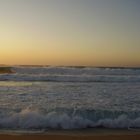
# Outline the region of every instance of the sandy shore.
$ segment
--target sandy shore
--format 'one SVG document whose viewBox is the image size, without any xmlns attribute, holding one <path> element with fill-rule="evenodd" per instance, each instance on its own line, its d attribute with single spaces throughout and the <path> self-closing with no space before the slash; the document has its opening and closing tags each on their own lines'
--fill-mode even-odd
<svg viewBox="0 0 140 140">
<path fill-rule="evenodd" d="M 1 131 L 0 136 L 0 140 L 140 140 L 140 131 L 138 130 L 130 130 L 124 129 L 120 130 L 114 129 L 87 129 L 85 130 L 75 130 L 69 131 L 61 130 L 63 131 L 58 130 L 54 131 L 48 131 L 43 133 L 41 132 L 35 134 L 33 133 L 27 132 L 23 133 L 15 132 L 6 131 L 6 134 L 5 131 Z"/>
<path fill-rule="evenodd" d="M 62 135 L 11 135 L 1 134 L 0 136 L 0 140 L 140 140 L 140 134 L 132 135 L 103 135 L 83 136 L 78 135 L 78 136 Z"/>
</svg>

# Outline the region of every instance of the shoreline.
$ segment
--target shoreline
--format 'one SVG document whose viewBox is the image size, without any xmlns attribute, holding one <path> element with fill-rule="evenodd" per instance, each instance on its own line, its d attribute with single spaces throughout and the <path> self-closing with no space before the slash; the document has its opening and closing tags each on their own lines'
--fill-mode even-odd
<svg viewBox="0 0 140 140">
<path fill-rule="evenodd" d="M 23 133 L 20 131 L 11 132 L 1 131 L 0 135 L 0 139 L 5 140 L 41 140 L 61 140 L 97 140 L 139 140 L 140 138 L 140 131 L 133 131 L 125 129 L 87 129 L 83 130 L 50 130 L 42 132 L 36 131 L 37 132 L 32 131 L 32 133 L 27 131 L 28 132 Z"/>
<path fill-rule="evenodd" d="M 84 136 L 78 135 L 46 135 L 48 134 L 44 135 L 39 134 L 23 135 L 12 135 L 0 134 L 0 139 L 3 140 L 139 140 L 140 138 L 140 134 L 130 135 L 131 134 L 126 135 L 120 134 L 122 135 L 91 135 L 87 136 L 89 135 Z"/>
</svg>

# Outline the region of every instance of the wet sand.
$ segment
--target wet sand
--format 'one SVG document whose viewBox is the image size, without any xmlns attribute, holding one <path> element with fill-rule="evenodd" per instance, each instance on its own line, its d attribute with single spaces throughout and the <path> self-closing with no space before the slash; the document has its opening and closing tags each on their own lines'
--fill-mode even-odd
<svg viewBox="0 0 140 140">
<path fill-rule="evenodd" d="M 5 133 L 1 133 L 0 136 L 0 140 L 140 140 L 140 131 L 136 131 L 122 130 L 114 130 L 106 129 L 108 130 L 102 129 L 101 130 L 95 129 L 88 130 L 76 131 L 56 131 L 51 132 L 51 131 L 44 133 L 40 133 L 36 134 L 32 133 L 24 133 L 20 134 L 16 133 L 12 133 L 12 132 L 7 134 Z"/>
<path fill-rule="evenodd" d="M 0 140 L 140 140 L 140 134 L 132 135 L 96 135 L 90 136 L 92 135 L 88 136 L 79 136 L 81 135 L 77 136 L 61 135 L 9 135 L 1 134 L 0 136 Z"/>
</svg>

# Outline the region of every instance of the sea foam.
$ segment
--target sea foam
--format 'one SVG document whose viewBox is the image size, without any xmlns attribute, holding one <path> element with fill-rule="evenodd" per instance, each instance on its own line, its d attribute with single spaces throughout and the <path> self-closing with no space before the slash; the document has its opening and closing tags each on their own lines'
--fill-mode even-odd
<svg viewBox="0 0 140 140">
<path fill-rule="evenodd" d="M 88 112 L 87 111 L 83 113 L 83 112 L 78 113 L 78 112 L 74 114 L 70 114 L 66 112 L 59 112 L 55 111 L 49 112 L 46 114 L 42 114 L 37 111 L 28 109 L 25 109 L 21 111 L 21 112 L 13 114 L 12 116 L 8 116 L 0 117 L 0 128 L 11 129 L 50 129 L 48 128 L 55 129 L 78 129 L 94 127 L 116 128 L 139 128 L 140 126 L 140 117 L 136 116 L 129 116 L 129 114 L 124 112 L 122 114 L 118 112 L 118 115 L 114 116 L 113 117 L 113 112 L 105 112 L 107 113 L 103 115 L 104 112 L 97 113 L 96 110 L 92 115 L 94 116 L 91 116 L 91 111 L 89 112 L 90 114 L 84 114 Z M 97 120 L 96 116 L 98 113 L 98 118 Z"/>
</svg>

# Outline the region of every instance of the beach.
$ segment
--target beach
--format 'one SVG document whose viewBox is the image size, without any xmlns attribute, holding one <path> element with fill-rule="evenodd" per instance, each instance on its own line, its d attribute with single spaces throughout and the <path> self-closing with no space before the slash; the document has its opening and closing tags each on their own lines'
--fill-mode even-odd
<svg viewBox="0 0 140 140">
<path fill-rule="evenodd" d="M 14 0 L 0 0 L 0 16 L 1 20 L 0 27 L 0 140 L 93 140 L 140 140 L 140 0 Z"/>
<path fill-rule="evenodd" d="M 92 139 L 97 140 L 139 140 L 140 138 L 140 134 L 125 134 L 117 135 L 113 134 L 107 135 L 83 135 L 85 136 L 81 135 L 57 135 L 41 134 L 33 134 L 25 135 L 27 134 L 21 135 L 13 135 L 5 134 L 1 134 L 0 137 L 1 140 L 94 140 Z"/>
<path fill-rule="evenodd" d="M 99 140 L 139 140 L 140 138 L 140 132 L 139 130 L 135 130 L 119 129 L 106 129 L 98 128 L 100 129 L 95 128 L 91 128 L 91 129 L 72 130 L 49 130 L 45 132 L 35 132 L 37 133 L 31 132 L 23 132 L 15 131 L 11 132 L 5 131 L 4 133 L 4 131 L 0 133 L 0 140 L 60 140 L 58 139 L 63 140 Z"/>
</svg>

